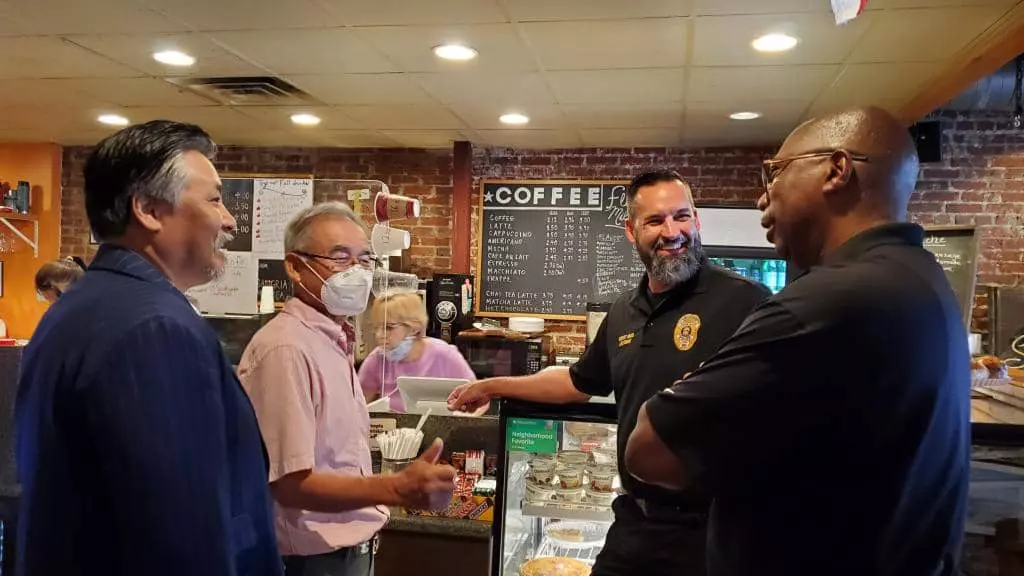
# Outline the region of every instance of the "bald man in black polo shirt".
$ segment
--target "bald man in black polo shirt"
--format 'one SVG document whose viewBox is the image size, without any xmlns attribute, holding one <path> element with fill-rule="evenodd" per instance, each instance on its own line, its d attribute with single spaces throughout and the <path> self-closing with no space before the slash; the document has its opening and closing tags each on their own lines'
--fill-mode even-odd
<svg viewBox="0 0 1024 576">
<path fill-rule="evenodd" d="M 918 158 L 906 128 L 885 111 L 871 107 L 837 114 L 799 126 L 764 168 L 766 192 L 759 201 L 767 234 L 779 253 L 807 272 L 759 307 L 704 366 L 646 403 L 626 447 L 627 470 L 644 481 L 679 490 L 697 482 L 714 488 L 709 538 L 709 575 L 937 576 L 955 574 L 963 537 L 969 470 L 969 355 L 966 332 L 954 293 L 934 257 L 922 247 L 923 229 L 903 222 L 918 171 Z"/>
</svg>

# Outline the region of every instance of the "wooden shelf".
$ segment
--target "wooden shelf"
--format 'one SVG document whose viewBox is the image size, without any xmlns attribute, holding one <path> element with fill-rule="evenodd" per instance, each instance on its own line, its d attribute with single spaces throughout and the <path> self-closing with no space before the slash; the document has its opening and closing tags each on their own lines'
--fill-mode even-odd
<svg viewBox="0 0 1024 576">
<path fill-rule="evenodd" d="M 15 213 L 0 212 L 0 218 L 9 220 L 26 221 L 38 221 L 38 216 Z"/>
<path fill-rule="evenodd" d="M 34 257 L 38 257 L 39 231 L 39 221 L 37 216 L 12 213 L 0 213 L 0 224 L 6 227 L 14 234 L 32 248 Z M 32 222 L 32 238 L 29 237 L 15 226 L 12 222 Z"/>
</svg>

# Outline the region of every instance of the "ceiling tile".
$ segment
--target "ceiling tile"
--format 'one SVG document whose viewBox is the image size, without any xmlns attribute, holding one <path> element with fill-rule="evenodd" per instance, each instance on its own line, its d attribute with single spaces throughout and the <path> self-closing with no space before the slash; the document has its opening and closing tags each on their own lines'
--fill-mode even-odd
<svg viewBox="0 0 1024 576">
<path fill-rule="evenodd" d="M 444 73 L 427 73 L 409 74 L 412 78 L 439 102 L 445 104 L 456 102 L 487 102 L 502 105 L 508 105 L 535 102 L 549 103 L 554 102 L 554 96 L 540 74 L 535 72 L 517 73 L 498 73 L 483 72 L 477 73 L 461 72 Z"/>
<path fill-rule="evenodd" d="M 475 103 L 461 102 L 450 105 L 452 111 L 470 127 L 474 129 L 505 129 L 510 128 L 498 120 L 501 115 L 507 113 L 520 113 L 529 117 L 530 121 L 527 127 L 531 129 L 560 129 L 568 126 L 566 119 L 557 105 L 549 103 L 536 103 L 519 106 L 505 106 L 483 102 Z"/>
<path fill-rule="evenodd" d="M 51 108 L 54 112 L 111 103 L 97 100 L 89 96 L 66 88 L 65 80 L 57 79 L 20 79 L 18 80 L 6 80 L 3 84 L 4 89 L 0 91 L 0 114 L 5 107 L 20 104 Z"/>
<path fill-rule="evenodd" d="M 279 75 L 305 74 L 360 73 L 380 73 L 397 71 L 388 59 L 357 37 L 352 31 L 345 29 L 324 29 L 320 30 L 283 30 L 275 32 L 272 36 L 273 41 L 268 41 L 268 33 L 253 31 L 219 32 L 211 34 L 211 38 L 242 57 Z"/>
<path fill-rule="evenodd" d="M 683 86 L 684 80 L 683 69 L 661 69 L 602 71 L 574 71 L 552 72 L 546 75 L 559 102 L 564 104 L 680 102 L 683 98 Z"/>
<path fill-rule="evenodd" d="M 414 106 L 380 105 L 378 106 L 349 106 L 342 108 L 343 113 L 366 126 L 371 126 L 377 129 L 408 129 L 413 130 L 428 129 L 465 129 L 463 122 L 453 115 L 451 111 L 443 106 L 429 105 Z"/>
<path fill-rule="evenodd" d="M 683 128 L 681 138 L 684 146 L 693 147 L 698 145 L 707 147 L 730 146 L 779 146 L 800 122 L 779 122 L 766 119 L 744 122 L 732 121 L 728 124 L 723 124 L 715 126 L 691 126 L 688 122 Z M 756 168 L 752 167 L 751 171 L 756 173 Z"/>
<path fill-rule="evenodd" d="M 868 4 L 866 10 L 873 10 L 894 9 L 905 8 L 921 8 L 938 7 L 961 6 L 1004 6 L 1008 7 L 1017 4 L 1020 0 L 871 0 Z"/>
<path fill-rule="evenodd" d="M 73 90 L 88 95 L 98 101 L 107 102 L 121 106 L 207 106 L 213 103 L 209 100 L 162 80 L 150 78 L 115 78 L 113 79 L 71 79 L 60 81 L 59 87 L 66 90 Z"/>
<path fill-rule="evenodd" d="M 327 143 L 322 134 L 304 132 L 299 130 L 275 129 L 267 129 L 263 130 L 243 131 L 232 131 L 222 134 L 212 131 L 211 135 L 219 145 L 258 146 L 272 147 L 289 146 L 322 146 Z"/>
<path fill-rule="evenodd" d="M 24 143 L 47 142 L 56 142 L 56 139 L 48 134 L 47 132 L 35 129 L 4 129 L 0 131 L 0 143 Z"/>
<path fill-rule="evenodd" d="M 467 71 L 476 72 L 533 71 L 538 68 L 517 34 L 514 26 L 509 24 L 384 27 L 361 28 L 357 31 L 361 37 L 388 57 L 400 70 L 408 72 L 440 72 Z M 433 47 L 450 43 L 458 43 L 473 47 L 480 55 L 472 61 L 455 62 L 438 59 L 432 52 Z"/>
<path fill-rule="evenodd" d="M 955 55 L 999 18 L 1005 10 L 997 7 L 964 7 L 958 8 L 914 9 L 910 10 L 891 10 L 872 15 L 872 24 L 869 30 L 862 35 L 848 62 L 921 62 L 945 60 Z"/>
<path fill-rule="evenodd" d="M 837 27 L 832 13 L 810 13 L 746 16 L 702 17 L 696 19 L 694 31 L 694 51 L 692 63 L 697 66 L 742 66 L 808 64 L 832 64 L 842 62 L 853 49 L 859 38 L 870 25 L 872 13 L 865 13 L 846 25 Z M 785 53 L 767 54 L 756 52 L 749 44 L 756 38 L 764 34 L 780 32 L 789 33 L 801 40 L 795 49 Z"/>
<path fill-rule="evenodd" d="M 376 74 L 289 75 L 285 79 L 323 103 L 335 105 L 368 104 L 424 104 L 435 103 L 434 99 L 418 85 L 410 75 L 401 73 Z"/>
<path fill-rule="evenodd" d="M 175 32 L 189 30 L 186 24 L 132 0 L 91 0 L 86 2 L 63 0 L 0 0 L 0 14 L 9 15 L 19 22 L 18 33 L 23 35 L 64 34 L 101 34 L 131 31 L 138 33 Z"/>
<path fill-rule="evenodd" d="M 754 97 L 759 99 L 776 100 L 798 97 L 814 97 L 836 79 L 842 68 L 840 65 L 806 65 L 802 66 L 716 67 L 695 67 L 690 70 L 689 88 L 686 92 L 687 101 L 740 101 L 744 98 Z"/>
<path fill-rule="evenodd" d="M 496 0 L 434 0 L 428 1 L 388 0 L 376 0 L 369 2 L 362 0 L 323 0 L 325 6 L 348 26 L 456 24 L 491 23 L 503 23 L 508 21 Z"/>
<path fill-rule="evenodd" d="M 352 119 L 339 108 L 329 107 L 271 106 L 243 106 L 236 109 L 237 113 L 255 118 L 262 124 L 272 129 L 285 130 L 296 130 L 302 132 L 332 130 L 365 129 L 364 125 Z M 322 120 L 318 126 L 304 127 L 296 127 L 289 118 L 296 113 L 307 113 L 316 115 Z"/>
<path fill-rule="evenodd" d="M 199 33 L 137 35 L 133 34 L 87 35 L 68 36 L 68 40 L 147 74 L 157 76 L 246 76 L 264 74 L 264 70 L 240 58 Z M 196 63 L 189 67 L 175 67 L 159 63 L 152 58 L 152 54 L 164 50 L 180 50 L 196 58 Z"/>
<path fill-rule="evenodd" d="M 470 140 L 463 131 L 449 130 L 419 131 L 399 130 L 385 130 L 381 133 L 397 142 L 402 146 L 413 148 L 451 148 L 453 141 Z"/>
<path fill-rule="evenodd" d="M 378 131 L 325 131 L 323 136 L 326 143 L 332 146 L 343 147 L 399 147 L 398 142 L 391 138 L 379 132 Z"/>
<path fill-rule="evenodd" d="M 884 64 L 853 64 L 845 66 L 834 84 L 820 94 L 811 109 L 820 110 L 819 100 L 831 109 L 836 109 L 898 101 L 903 103 L 910 98 L 929 81 L 937 76 L 945 68 L 939 63 L 888 63 Z"/>
<path fill-rule="evenodd" d="M 243 30 L 278 30 L 284 28 L 320 28 L 341 24 L 325 9 L 313 0 L 289 0 L 286 7 L 276 0 L 140 0 L 190 25 L 200 31 Z M 278 46 L 277 36 L 272 36 L 269 42 Z M 130 29 L 121 29 L 122 32 Z"/>
<path fill-rule="evenodd" d="M 590 70 L 597 69 L 678 67 L 686 64 L 686 32 L 688 20 L 684 18 L 656 18 L 627 20 L 570 22 L 543 22 L 522 24 L 521 28 L 536 53 L 541 65 L 547 70 Z"/>
<path fill-rule="evenodd" d="M 0 36 L 0 79 L 31 78 L 67 78 L 85 75 L 96 78 L 105 77 L 132 77 L 141 76 L 138 72 L 56 37 L 8 37 Z"/>
<path fill-rule="evenodd" d="M 693 11 L 698 16 L 704 16 L 772 14 L 779 14 L 809 12 L 830 12 L 830 3 L 817 0 L 773 0 L 769 2 L 762 0 L 693 0 Z"/>
<path fill-rule="evenodd" d="M 680 145 L 680 130 L 676 128 L 666 129 L 660 128 L 652 129 L 585 129 L 581 130 L 583 141 L 586 146 L 597 147 L 676 146 Z"/>
<path fill-rule="evenodd" d="M 687 127 L 725 127 L 729 128 L 742 125 L 758 125 L 768 123 L 783 124 L 793 126 L 800 120 L 813 99 L 813 95 L 807 95 L 803 100 L 767 100 L 759 98 L 755 93 L 747 101 L 742 103 L 737 99 L 735 104 L 728 101 L 700 102 L 690 102 L 686 104 L 685 122 Z M 737 121 L 729 118 L 729 114 L 739 111 L 755 111 L 763 114 L 762 118 L 749 121 Z"/>
<path fill-rule="evenodd" d="M 570 20 L 604 20 L 634 18 L 653 18 L 687 16 L 690 12 L 690 0 L 633 0 L 626 2 L 619 0 L 505 0 L 505 4 L 512 18 L 518 22 Z"/>
<path fill-rule="evenodd" d="M 570 104 L 562 105 L 562 109 L 569 122 L 580 128 L 664 128 L 681 126 L 683 117 L 683 106 L 680 102 L 666 104 Z"/>
<path fill-rule="evenodd" d="M 573 130 L 542 130 L 520 129 L 507 129 L 505 130 L 481 130 L 477 131 L 484 144 L 489 146 L 534 149 L 575 148 L 582 146 L 582 141 L 577 131 Z"/>
<path fill-rule="evenodd" d="M 65 146 L 93 146 L 97 144 L 102 140 L 116 132 L 117 128 L 103 128 L 81 129 L 66 127 L 62 127 L 49 132 L 49 136 L 46 141 L 57 142 Z"/>
<path fill-rule="evenodd" d="M 246 116 L 227 106 L 206 106 L 204 107 L 135 107 L 125 108 L 124 112 L 131 122 L 136 123 L 159 119 L 190 123 L 195 124 L 215 135 L 241 130 L 246 131 L 251 131 L 264 126 L 250 116 Z"/>
</svg>

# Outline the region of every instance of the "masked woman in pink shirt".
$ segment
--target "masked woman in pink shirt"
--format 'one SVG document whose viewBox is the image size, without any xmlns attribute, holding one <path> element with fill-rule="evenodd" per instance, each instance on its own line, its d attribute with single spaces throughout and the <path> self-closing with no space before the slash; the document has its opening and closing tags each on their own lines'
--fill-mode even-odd
<svg viewBox="0 0 1024 576">
<path fill-rule="evenodd" d="M 371 311 L 371 319 L 378 341 L 383 343 L 367 356 L 357 373 L 368 403 L 382 396 L 389 397 L 389 405 L 392 411 L 404 412 L 406 407 L 397 387 L 397 378 L 403 376 L 446 378 L 463 378 L 472 381 L 477 380 L 469 365 L 456 348 L 442 340 L 424 336 L 428 319 L 424 304 L 417 293 L 408 292 L 392 294 L 376 300 Z"/>
</svg>

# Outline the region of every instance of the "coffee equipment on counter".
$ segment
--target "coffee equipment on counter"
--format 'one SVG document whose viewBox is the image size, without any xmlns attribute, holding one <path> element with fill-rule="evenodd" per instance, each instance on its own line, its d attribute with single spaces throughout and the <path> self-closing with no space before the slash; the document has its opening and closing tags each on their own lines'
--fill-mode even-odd
<svg viewBox="0 0 1024 576">
<path fill-rule="evenodd" d="M 474 277 L 470 275 L 458 274 L 435 274 L 428 284 L 426 292 L 426 303 L 429 320 L 427 330 L 427 335 L 453 344 L 459 333 L 471 327 L 473 319 Z"/>
<path fill-rule="evenodd" d="M 598 329 L 609 311 L 611 307 L 611 303 L 605 302 L 602 303 L 588 302 L 586 306 L 586 345 L 588 345 L 595 339 Z"/>
</svg>

